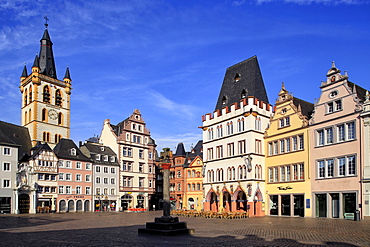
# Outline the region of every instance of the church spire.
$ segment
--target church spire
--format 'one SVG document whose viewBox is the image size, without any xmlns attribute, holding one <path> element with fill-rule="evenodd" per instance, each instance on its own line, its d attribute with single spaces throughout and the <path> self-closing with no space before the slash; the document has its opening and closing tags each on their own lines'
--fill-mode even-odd
<svg viewBox="0 0 370 247">
<path fill-rule="evenodd" d="M 39 61 L 40 73 L 56 79 L 57 79 L 56 69 L 55 64 L 52 47 L 53 43 L 51 41 L 50 36 L 48 30 L 48 25 L 47 21 L 48 21 L 47 17 L 45 17 L 46 22 L 45 25 L 45 30 L 42 39 L 40 40 L 41 46 L 40 45 Z"/>
<path fill-rule="evenodd" d="M 28 76 L 27 69 L 26 65 L 24 65 L 24 68 L 21 75 L 21 78 L 26 78 Z"/>
</svg>

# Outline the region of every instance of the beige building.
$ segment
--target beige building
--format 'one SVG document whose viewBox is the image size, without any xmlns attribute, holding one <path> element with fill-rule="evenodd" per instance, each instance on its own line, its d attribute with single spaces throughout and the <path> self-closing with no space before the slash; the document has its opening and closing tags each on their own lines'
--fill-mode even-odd
<svg viewBox="0 0 370 247">
<path fill-rule="evenodd" d="M 151 139 L 150 134 L 139 110 L 136 109 L 130 117 L 116 125 L 112 125 L 108 119 L 104 121 L 104 123 L 99 142 L 106 146 L 109 146 L 117 155 L 120 166 L 119 183 L 119 200 L 118 204 L 121 210 L 128 211 L 137 211 L 148 210 L 150 207 L 149 203 L 154 192 L 155 185 L 154 180 L 155 169 L 154 164 L 155 154 L 154 150 L 155 146 L 155 142 Z"/>
<path fill-rule="evenodd" d="M 359 86 L 349 81 L 347 74 L 342 75 L 333 62 L 332 66 L 327 73 L 327 79 L 321 85 L 321 95 L 315 104 L 313 116 L 310 121 L 310 156 L 313 206 L 313 217 L 342 218 L 353 218 L 355 210 L 361 210 L 362 193 L 361 192 L 361 176 L 362 170 L 361 145 L 362 139 L 360 115 L 365 95 L 365 90 Z"/>
</svg>

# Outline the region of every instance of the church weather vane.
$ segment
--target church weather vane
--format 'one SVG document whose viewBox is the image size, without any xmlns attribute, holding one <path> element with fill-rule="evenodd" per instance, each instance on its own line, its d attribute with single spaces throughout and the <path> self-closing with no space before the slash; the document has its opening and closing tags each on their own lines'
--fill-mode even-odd
<svg viewBox="0 0 370 247">
<path fill-rule="evenodd" d="M 45 20 L 45 24 L 44 24 L 47 29 L 48 26 L 48 22 L 49 20 L 46 14 L 44 17 Z"/>
</svg>

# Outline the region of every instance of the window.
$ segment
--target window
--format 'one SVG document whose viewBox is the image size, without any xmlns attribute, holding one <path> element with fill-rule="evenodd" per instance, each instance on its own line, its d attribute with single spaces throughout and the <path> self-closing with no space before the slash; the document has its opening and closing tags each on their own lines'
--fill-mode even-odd
<svg viewBox="0 0 370 247">
<path fill-rule="evenodd" d="M 98 160 L 100 160 L 100 156 L 102 155 L 98 154 L 96 156 L 96 160 L 100 161 Z"/>
<path fill-rule="evenodd" d="M 274 167 L 273 169 L 274 173 L 274 178 L 273 182 L 278 182 L 278 167 Z"/>
<path fill-rule="evenodd" d="M 81 181 L 81 174 L 76 174 L 76 181 Z"/>
<path fill-rule="evenodd" d="M 66 194 L 71 194 L 71 186 L 66 186 Z"/>
<path fill-rule="evenodd" d="M 10 163 L 6 162 L 4 162 L 3 165 L 3 171 L 10 171 Z"/>
<path fill-rule="evenodd" d="M 115 184 L 115 178 L 111 178 L 111 184 Z"/>
<path fill-rule="evenodd" d="M 96 183 L 99 184 L 100 184 L 101 179 L 99 178 L 101 177 L 96 177 Z"/>
<path fill-rule="evenodd" d="M 50 193 L 50 188 L 51 187 L 47 186 L 45 187 L 44 188 L 44 192 L 46 193 Z"/>
<path fill-rule="evenodd" d="M 132 163 L 130 162 L 126 163 L 128 164 L 127 171 L 132 171 Z"/>
<path fill-rule="evenodd" d="M 132 187 L 133 180 L 130 176 L 128 179 L 128 185 L 127 183 L 128 187 Z"/>
<path fill-rule="evenodd" d="M 291 167 L 290 166 L 286 166 L 286 181 L 290 181 L 291 179 Z"/>
<path fill-rule="evenodd" d="M 103 169 L 104 173 L 108 173 L 108 167 L 104 167 Z"/>
<path fill-rule="evenodd" d="M 108 155 L 104 155 L 103 160 L 107 162 L 108 160 Z"/>
<path fill-rule="evenodd" d="M 177 171 L 177 178 L 181 178 L 181 171 Z"/>
<path fill-rule="evenodd" d="M 70 151 L 70 155 L 75 156 L 77 155 L 75 147 L 74 149 L 73 147 Z"/>
<path fill-rule="evenodd" d="M 285 140 L 283 139 L 284 140 L 280 140 L 280 152 L 283 153 L 285 152 Z"/>
<path fill-rule="evenodd" d="M 255 120 L 255 130 L 260 131 L 261 129 L 261 118 L 260 117 L 256 117 Z"/>
<path fill-rule="evenodd" d="M 303 150 L 304 148 L 304 139 L 303 135 L 300 135 L 298 136 L 299 140 L 299 150 Z"/>
<path fill-rule="evenodd" d="M 327 177 L 333 177 L 334 173 L 334 161 L 333 159 L 329 159 L 328 161 L 327 159 L 327 171 L 328 169 L 327 173 Z"/>
<path fill-rule="evenodd" d="M 88 182 L 90 182 L 91 178 L 91 175 L 86 175 L 85 177 L 85 181 Z"/>
<path fill-rule="evenodd" d="M 326 140 L 327 144 L 329 144 L 333 143 L 333 128 L 329 128 L 327 129 L 326 130 Z"/>
<path fill-rule="evenodd" d="M 223 150 L 222 145 L 218 146 L 216 148 L 216 158 L 222 158 L 223 156 Z"/>
<path fill-rule="evenodd" d="M 86 170 L 91 170 L 91 163 L 86 163 Z"/>
<path fill-rule="evenodd" d="M 76 188 L 76 194 L 81 194 L 81 188 L 82 187 L 78 186 Z"/>
<path fill-rule="evenodd" d="M 268 168 L 268 172 L 269 180 L 270 183 L 273 182 L 273 169 L 272 168 Z"/>
<path fill-rule="evenodd" d="M 91 193 L 91 188 L 90 187 L 86 187 L 85 190 L 85 194 L 88 195 Z"/>
<path fill-rule="evenodd" d="M 67 173 L 66 175 L 66 179 L 67 181 L 71 181 L 71 174 Z"/>
<path fill-rule="evenodd" d="M 104 195 L 108 195 L 108 189 L 106 188 L 104 188 L 104 193 L 103 191 Z"/>
<path fill-rule="evenodd" d="M 178 191 L 181 191 L 181 184 L 179 183 L 178 182 L 177 187 Z"/>
<path fill-rule="evenodd" d="M 246 141 L 244 140 L 240 140 L 242 141 L 238 141 L 238 148 L 239 154 L 245 154 L 246 152 Z"/>
<path fill-rule="evenodd" d="M 108 178 L 104 178 L 104 180 L 103 178 L 104 184 L 108 184 Z"/>
<path fill-rule="evenodd" d="M 95 168 L 96 172 L 100 172 L 101 169 L 100 166 L 97 166 L 95 167 L 96 169 Z"/>
<path fill-rule="evenodd" d="M 3 154 L 6 155 L 11 155 L 11 149 L 7 147 L 4 147 L 4 148 L 3 152 L 4 150 Z"/>
<path fill-rule="evenodd" d="M 123 183 L 123 187 L 127 187 L 127 177 L 123 177 L 123 181 L 122 179 Z"/>
<path fill-rule="evenodd" d="M 60 160 L 59 162 L 58 160 L 58 166 L 60 167 L 64 167 L 64 162 Z"/>
<path fill-rule="evenodd" d="M 144 159 L 144 150 L 139 150 L 139 157 L 140 159 Z"/>
<path fill-rule="evenodd" d="M 286 141 L 286 152 L 290 152 L 291 150 L 290 142 L 290 138 L 287 138 Z"/>
<path fill-rule="evenodd" d="M 273 146 L 271 141 L 269 144 L 268 142 L 268 152 L 269 156 L 272 156 L 273 154 Z"/>
<path fill-rule="evenodd" d="M 59 180 L 63 180 L 64 178 L 64 173 L 59 173 Z"/>
<path fill-rule="evenodd" d="M 144 187 L 144 178 L 139 178 L 139 187 L 142 188 Z"/>
<path fill-rule="evenodd" d="M 111 190 L 111 195 L 115 195 L 115 189 L 113 187 Z"/>
<path fill-rule="evenodd" d="M 60 194 L 64 194 L 64 186 L 59 186 L 58 193 Z"/>
<path fill-rule="evenodd" d="M 327 113 L 331 113 L 335 112 L 343 110 L 342 109 L 342 104 L 341 100 L 335 100 L 337 101 L 327 103 Z"/>
<path fill-rule="evenodd" d="M 262 154 L 262 141 L 257 139 L 255 139 L 255 152 L 258 154 Z"/>
<path fill-rule="evenodd" d="M 43 102 L 48 103 L 50 103 L 50 91 L 48 86 L 45 86 L 43 89 Z"/>
<path fill-rule="evenodd" d="M 153 159 L 153 152 L 149 151 L 148 155 L 148 159 L 151 160 Z"/>
<path fill-rule="evenodd" d="M 338 136 L 338 140 L 340 141 L 344 141 L 345 139 L 345 128 L 344 124 L 339 125 L 337 126 Z"/>
<path fill-rule="evenodd" d="M 220 138 L 223 136 L 223 130 L 222 125 L 218 125 L 220 126 L 217 126 L 217 137 Z"/>
<path fill-rule="evenodd" d="M 347 140 L 351 140 L 355 139 L 355 123 L 353 122 L 349 122 L 351 123 L 347 123 L 347 132 L 348 132 L 347 136 Z"/>
<path fill-rule="evenodd" d="M 345 158 L 343 157 L 341 158 L 339 158 L 338 161 L 338 173 L 339 171 L 338 175 L 340 176 L 344 176 L 345 174 L 345 168 L 346 170 L 345 164 L 346 166 Z"/>
<path fill-rule="evenodd" d="M 356 165 L 355 156 L 351 156 L 349 157 L 348 158 L 348 175 L 355 175 L 356 171 Z"/>
<path fill-rule="evenodd" d="M 115 168 L 113 168 L 115 167 L 111 168 L 111 173 L 114 174 L 115 172 Z"/>
<path fill-rule="evenodd" d="M 3 188 L 10 188 L 10 180 L 8 179 L 4 179 L 3 182 Z"/>
<path fill-rule="evenodd" d="M 76 169 L 81 169 L 82 167 L 81 162 L 76 162 Z"/>
<path fill-rule="evenodd" d="M 280 181 L 283 182 L 285 181 L 285 166 L 281 166 L 283 167 L 280 167 Z"/>
<path fill-rule="evenodd" d="M 278 153 L 278 142 L 276 141 L 273 143 L 274 155 L 277 155 Z"/>
<path fill-rule="evenodd" d="M 290 126 L 290 117 L 283 117 L 285 118 L 281 118 L 279 121 L 279 124 L 280 128 L 281 128 L 285 127 Z"/>
<path fill-rule="evenodd" d="M 228 157 L 234 156 L 234 143 L 228 143 L 227 145 L 227 149 Z"/>
<path fill-rule="evenodd" d="M 66 166 L 67 168 L 71 168 L 71 161 L 66 161 Z"/>
<path fill-rule="evenodd" d="M 298 140 L 297 136 L 293 136 L 295 137 L 292 137 L 293 145 L 293 151 L 296 151 L 298 148 Z"/>
</svg>

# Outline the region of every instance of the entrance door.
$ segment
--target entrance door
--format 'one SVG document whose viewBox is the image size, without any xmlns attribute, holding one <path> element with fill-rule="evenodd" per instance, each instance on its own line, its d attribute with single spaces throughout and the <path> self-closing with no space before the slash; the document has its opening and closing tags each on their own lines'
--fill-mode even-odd
<svg viewBox="0 0 370 247">
<path fill-rule="evenodd" d="M 327 217 L 327 201 L 326 194 L 316 194 L 316 217 Z"/>
<path fill-rule="evenodd" d="M 304 217 L 304 195 L 294 195 L 294 215 L 297 216 Z"/>
<path fill-rule="evenodd" d="M 335 194 L 331 194 L 332 204 L 332 218 L 339 218 L 340 214 L 339 213 L 340 207 L 339 194 L 337 193 Z"/>
<path fill-rule="evenodd" d="M 290 210 L 290 195 L 281 195 L 281 215 L 291 216 L 289 215 L 291 215 Z"/>
<path fill-rule="evenodd" d="M 25 194 L 21 194 L 20 196 L 19 194 L 18 201 L 18 206 L 19 212 L 20 214 L 25 213 L 29 213 L 30 205 L 30 200 L 29 195 Z"/>
</svg>

